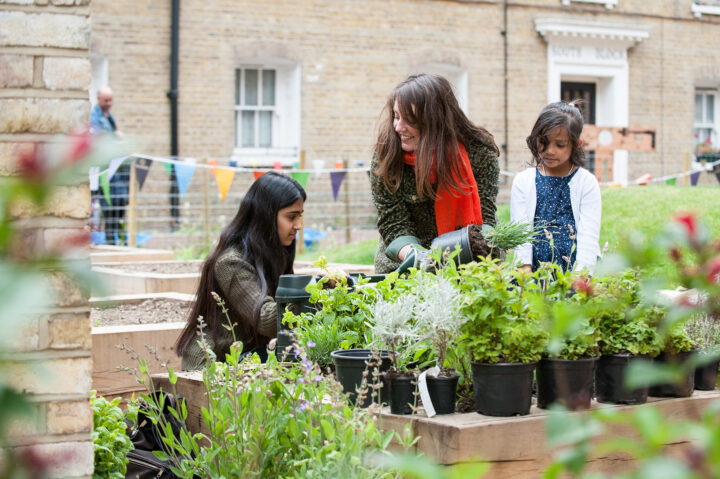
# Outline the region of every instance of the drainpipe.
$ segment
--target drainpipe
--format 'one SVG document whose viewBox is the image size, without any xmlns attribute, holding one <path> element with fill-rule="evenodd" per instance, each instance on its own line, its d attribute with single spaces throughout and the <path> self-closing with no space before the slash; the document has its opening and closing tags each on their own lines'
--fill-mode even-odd
<svg viewBox="0 0 720 479">
<path fill-rule="evenodd" d="M 502 146 L 504 161 L 504 170 L 508 172 L 508 144 L 509 140 L 508 109 L 508 0 L 503 0 L 503 28 L 502 32 L 503 38 L 503 65 L 504 107 L 504 141 Z M 508 180 L 504 175 L 502 185 L 506 184 Z"/>
<path fill-rule="evenodd" d="M 179 53 L 179 24 L 180 0 L 172 0 L 171 23 L 171 47 L 170 70 L 170 88 L 166 95 L 170 101 L 170 152 L 172 157 L 178 157 L 178 75 Z M 176 173 L 174 164 L 171 169 L 170 200 L 171 226 L 171 231 L 175 231 L 179 226 L 179 192 Z"/>
</svg>

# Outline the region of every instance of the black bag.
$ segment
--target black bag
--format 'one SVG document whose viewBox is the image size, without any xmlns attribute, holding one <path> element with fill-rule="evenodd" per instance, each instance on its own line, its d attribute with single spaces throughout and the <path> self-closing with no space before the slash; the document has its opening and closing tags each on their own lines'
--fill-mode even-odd
<svg viewBox="0 0 720 479">
<path fill-rule="evenodd" d="M 138 413 L 137 424 L 130 432 L 129 436 L 135 448 L 127 454 L 128 462 L 125 478 L 130 479 L 144 479 L 148 478 L 165 479 L 180 479 L 169 469 L 172 464 L 171 460 L 161 460 L 154 455 L 152 451 L 162 451 L 171 457 L 175 456 L 162 441 L 158 425 L 154 424 L 147 416 L 149 405 L 141 403 Z M 163 404 L 162 416 L 170 425 L 174 434 L 179 437 L 180 431 L 186 428 L 184 424 L 173 416 L 168 409 L 173 408 L 176 412 L 180 410 L 178 401 L 182 401 L 182 397 L 177 398 L 172 394 L 160 392 L 154 392 L 152 396 L 156 405 Z"/>
<path fill-rule="evenodd" d="M 128 461 L 126 473 L 125 477 L 135 479 L 174 479 L 178 477 L 170 470 L 170 462 L 158 459 L 152 452 L 137 449 L 130 451 L 127 455 Z"/>
</svg>

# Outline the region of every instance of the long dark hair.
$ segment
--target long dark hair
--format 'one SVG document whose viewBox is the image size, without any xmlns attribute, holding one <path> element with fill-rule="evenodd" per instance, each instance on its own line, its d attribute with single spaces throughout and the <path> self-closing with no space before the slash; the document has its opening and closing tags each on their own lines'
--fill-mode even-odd
<svg viewBox="0 0 720 479">
<path fill-rule="evenodd" d="M 557 128 L 564 128 L 567 132 L 572 149 L 570 159 L 570 164 L 580 167 L 585 167 L 585 154 L 579 143 L 584 123 L 582 114 L 578 107 L 580 100 L 575 100 L 568 103 L 563 101 L 552 103 L 542 109 L 530 134 L 527 138 L 526 142 L 533 156 L 534 166 L 542 165 L 541 155 L 548 146 L 548 135 Z"/>
<path fill-rule="evenodd" d="M 217 246 L 204 262 L 194 305 L 189 313 L 186 326 L 175 345 L 176 353 L 180 356 L 196 334 L 199 316 L 203 318 L 207 332 L 213 339 L 217 348 L 217 339 L 225 318 L 220 316 L 219 308 L 211 294 L 218 288 L 215 278 L 214 268 L 219 257 L 229 249 L 236 248 L 241 252 L 244 258 L 256 268 L 262 293 L 253 311 L 238 311 L 240 319 L 236 328 L 241 338 L 246 338 L 257 345 L 258 341 L 257 326 L 263 299 L 267 295 L 274 296 L 280 274 L 292 274 L 296 246 L 295 241 L 289 246 L 284 246 L 280 243 L 277 225 L 277 218 L 279 210 L 291 205 L 299 199 L 306 200 L 306 192 L 298 182 L 291 178 L 275 172 L 267 172 L 254 182 L 245 195 L 234 218 L 221 232 Z M 215 350 L 218 357 L 223 352 Z"/>
<path fill-rule="evenodd" d="M 404 154 L 399 136 L 393 126 L 393 110 L 396 100 L 402 117 L 414 128 L 420 132 L 420 140 L 416 151 L 415 172 L 417 193 L 420 198 L 428 197 L 433 198 L 438 190 L 445 187 L 448 191 L 461 193 L 461 188 L 466 187 L 459 171 L 459 163 L 455 160 L 459 155 L 458 142 L 467 147 L 471 141 L 478 141 L 499 155 L 499 151 L 492 136 L 486 129 L 475 125 L 469 120 L 460 107 L 449 83 L 444 77 L 427 74 L 418 74 L 409 77 L 395 88 L 388 98 L 383 114 L 376 146 L 378 165 L 376 175 L 383 177 L 386 188 L 391 191 L 397 191 L 401 183 L 404 161 Z M 436 189 L 430 180 L 434 158 L 437 181 Z M 460 179 L 460 185 L 454 178 Z"/>
</svg>

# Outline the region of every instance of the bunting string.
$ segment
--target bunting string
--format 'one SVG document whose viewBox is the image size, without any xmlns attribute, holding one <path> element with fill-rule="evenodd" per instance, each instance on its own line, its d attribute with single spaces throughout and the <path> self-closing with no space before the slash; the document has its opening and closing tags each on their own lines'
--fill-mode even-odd
<svg viewBox="0 0 720 479">
<path fill-rule="evenodd" d="M 210 170 L 212 176 L 218 181 L 219 191 L 223 201 L 236 173 L 252 173 L 255 179 L 269 171 L 283 171 L 280 162 L 274 162 L 273 167 L 267 168 L 248 167 L 238 166 L 236 160 L 229 160 L 228 165 L 219 165 L 217 159 L 209 159 L 205 162 L 198 162 L 197 158 L 164 157 L 141 154 L 133 154 L 124 157 L 113 159 L 107 169 L 100 171 L 93 169 L 89 172 L 90 185 L 96 185 L 105 186 L 123 162 L 128 159 L 136 159 L 142 171 L 142 184 L 152 161 L 161 163 L 169 175 L 174 165 L 181 197 L 185 193 L 194 173 L 197 168 L 205 168 Z M 325 168 L 315 168 L 294 168 L 287 172 L 297 181 L 305 187 L 310 173 L 320 174 L 325 173 L 330 173 L 333 189 L 333 194 L 336 200 L 341 183 L 347 173 L 370 172 L 370 167 L 357 167 L 345 168 L 341 167 Z M 648 179 L 637 183 L 631 180 L 627 186 L 635 186 L 639 184 L 661 183 L 676 184 L 677 179 L 690 176 L 692 186 L 696 185 L 700 174 L 704 171 L 710 172 L 720 164 L 720 160 L 706 163 L 702 169 L 695 169 Z M 517 173 L 504 170 L 500 170 L 500 176 L 514 177 Z M 617 186 L 615 182 L 601 182 L 599 186 Z"/>
</svg>

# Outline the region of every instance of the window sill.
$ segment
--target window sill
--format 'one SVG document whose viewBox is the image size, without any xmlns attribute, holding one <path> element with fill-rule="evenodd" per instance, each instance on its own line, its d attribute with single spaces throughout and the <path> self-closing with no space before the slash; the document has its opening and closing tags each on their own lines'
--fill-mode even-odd
<svg viewBox="0 0 720 479">
<path fill-rule="evenodd" d="M 298 148 L 236 148 L 233 153 L 233 159 L 237 161 L 238 166 L 256 168 L 273 168 L 276 162 L 280 162 L 282 166 L 292 167 L 295 163 L 299 161 Z"/>
<path fill-rule="evenodd" d="M 703 14 L 712 15 L 720 15 L 720 6 L 691 4 L 691 11 L 696 18 L 701 18 Z"/>
<path fill-rule="evenodd" d="M 603 4 L 607 9 L 611 9 L 617 4 L 618 0 L 562 0 L 562 5 L 569 5 L 572 3 L 582 3 Z"/>
</svg>

